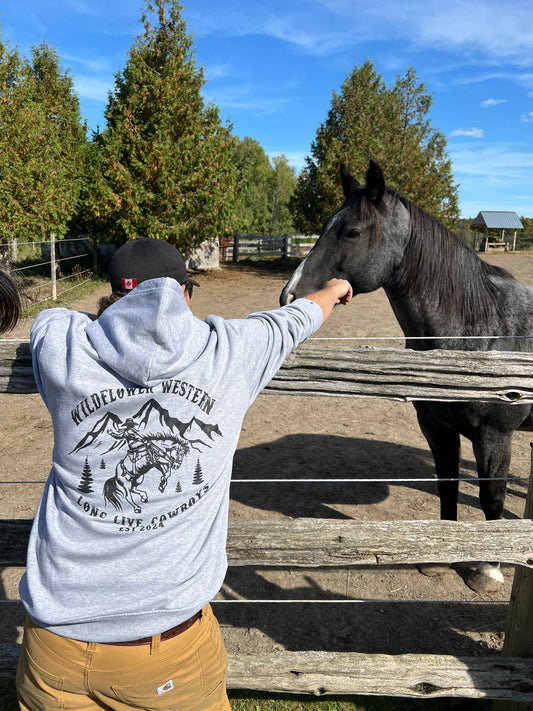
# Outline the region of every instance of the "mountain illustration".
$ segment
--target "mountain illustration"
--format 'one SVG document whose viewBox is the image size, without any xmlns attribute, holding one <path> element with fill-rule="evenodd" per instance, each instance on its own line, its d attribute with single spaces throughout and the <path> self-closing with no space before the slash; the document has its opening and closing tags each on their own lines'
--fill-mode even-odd
<svg viewBox="0 0 533 711">
<path fill-rule="evenodd" d="M 99 420 L 97 422 L 91 431 L 87 433 L 70 453 L 77 452 L 89 446 L 97 446 L 103 442 L 99 439 L 102 433 L 106 434 L 109 427 L 120 426 L 122 422 L 121 418 L 111 412 L 106 414 Z M 106 442 L 108 439 L 106 436 Z"/>
<path fill-rule="evenodd" d="M 194 449 L 201 451 L 205 448 L 211 448 L 214 435 L 223 436 L 218 426 L 205 423 L 194 417 L 188 422 L 184 422 L 170 415 L 167 409 L 162 406 L 153 398 L 148 401 L 131 417 L 137 430 L 152 433 L 158 431 L 163 427 L 172 434 L 178 434 L 183 439 L 187 440 Z M 77 452 L 89 446 L 98 446 L 106 441 L 110 451 L 116 447 L 123 446 L 123 442 L 115 439 L 109 434 L 107 430 L 116 431 L 124 425 L 124 421 L 117 415 L 111 412 L 100 419 L 90 432 L 86 434 L 74 448 L 73 452 Z"/>
<path fill-rule="evenodd" d="M 213 442 L 213 433 L 222 436 L 217 424 L 216 426 L 207 425 L 196 418 L 193 418 L 180 432 L 181 437 L 189 441 L 192 447 L 201 451 L 202 446 L 209 448 L 211 445 L 205 441 L 206 435 Z"/>
</svg>

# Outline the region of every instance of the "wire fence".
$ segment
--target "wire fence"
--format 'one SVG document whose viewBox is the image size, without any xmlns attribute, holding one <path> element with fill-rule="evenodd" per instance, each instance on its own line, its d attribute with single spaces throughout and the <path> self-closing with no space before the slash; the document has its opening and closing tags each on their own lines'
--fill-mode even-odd
<svg viewBox="0 0 533 711">
<path fill-rule="evenodd" d="M 58 240 L 52 232 L 49 240 L 37 241 L 19 241 L 15 238 L 0 246 L 0 252 L 2 260 L 9 263 L 12 276 L 18 285 L 26 308 L 36 306 L 51 300 L 55 301 L 63 295 L 90 281 L 97 273 L 98 263 L 96 245 L 88 238 L 70 238 Z"/>
</svg>

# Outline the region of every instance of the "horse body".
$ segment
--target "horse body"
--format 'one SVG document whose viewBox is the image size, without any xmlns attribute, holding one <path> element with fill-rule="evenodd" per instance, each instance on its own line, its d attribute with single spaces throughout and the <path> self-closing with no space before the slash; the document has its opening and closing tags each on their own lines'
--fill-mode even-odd
<svg viewBox="0 0 533 711">
<path fill-rule="evenodd" d="M 314 248 L 300 265 L 283 290 L 280 300 L 282 304 L 316 290 L 332 277 L 345 278 L 351 283 L 354 294 L 373 291 L 382 286 L 406 338 L 406 347 L 421 350 L 433 349 L 529 351 L 533 349 L 532 339 L 523 337 L 533 333 L 533 288 L 517 282 L 507 271 L 487 264 L 433 218 L 386 186 L 379 166 L 371 161 L 365 186 L 360 186 L 344 168 L 341 173 L 346 200 L 339 210 L 328 220 Z M 512 434 L 517 429 L 533 430 L 532 406 L 485 403 L 447 403 L 423 401 L 414 403 L 421 430 L 427 440 L 435 461 L 442 519 L 457 520 L 458 482 L 441 479 L 458 478 L 460 461 L 460 434 L 472 442 L 480 483 L 480 504 L 487 520 L 500 518 L 504 506 L 506 482 L 497 480 L 507 476 L 510 462 Z M 485 563 L 467 584 L 483 593 L 503 580 L 500 570 Z M 502 336 L 506 338 L 478 338 L 481 336 Z"/>
</svg>

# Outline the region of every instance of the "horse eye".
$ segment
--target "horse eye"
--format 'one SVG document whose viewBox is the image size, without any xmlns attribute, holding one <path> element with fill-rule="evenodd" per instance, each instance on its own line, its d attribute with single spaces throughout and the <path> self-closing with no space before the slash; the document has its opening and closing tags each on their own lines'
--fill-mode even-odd
<svg viewBox="0 0 533 711">
<path fill-rule="evenodd" d="M 360 236 L 360 230 L 359 230 L 355 228 L 350 228 L 346 234 L 343 236 L 348 239 L 354 239 Z"/>
</svg>

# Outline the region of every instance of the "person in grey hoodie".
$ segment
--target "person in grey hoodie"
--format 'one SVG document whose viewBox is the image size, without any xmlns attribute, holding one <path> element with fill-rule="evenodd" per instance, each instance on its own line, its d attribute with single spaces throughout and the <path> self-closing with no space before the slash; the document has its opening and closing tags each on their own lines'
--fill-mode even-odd
<svg viewBox="0 0 533 711">
<path fill-rule="evenodd" d="M 17 677 L 19 704 L 23 711 L 58 709 L 134 709 L 229 710 L 225 684 L 227 657 L 209 602 L 222 586 L 228 562 L 225 553 L 232 462 L 246 411 L 292 350 L 318 329 L 337 303 L 348 303 L 353 295 L 348 281 L 332 278 L 321 290 L 277 310 L 255 313 L 234 321 L 211 315 L 204 321 L 195 318 L 189 306 L 193 285 L 179 251 L 166 242 L 138 237 L 119 248 L 110 263 L 111 297 L 98 318 L 57 307 L 38 314 L 31 328 L 31 346 L 36 384 L 52 418 L 54 433 L 53 463 L 32 528 L 20 594 L 28 615 Z"/>
</svg>

